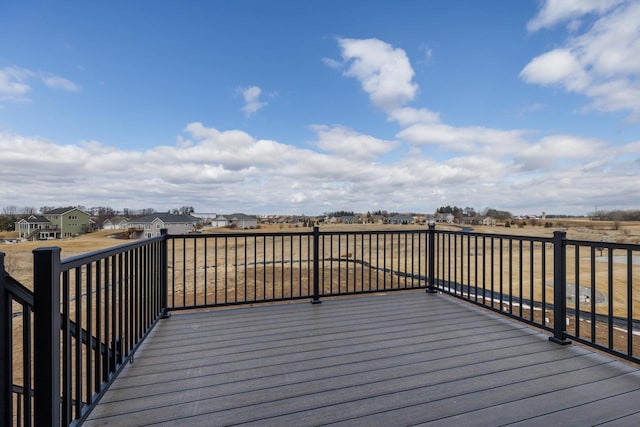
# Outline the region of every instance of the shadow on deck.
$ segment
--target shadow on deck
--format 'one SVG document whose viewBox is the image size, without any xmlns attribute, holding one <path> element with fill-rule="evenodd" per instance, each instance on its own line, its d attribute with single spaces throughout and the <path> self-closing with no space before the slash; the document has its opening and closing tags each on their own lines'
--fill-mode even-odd
<svg viewBox="0 0 640 427">
<path fill-rule="evenodd" d="M 300 303 L 177 314 L 160 321 L 135 356 L 134 362 L 125 368 L 83 426 L 112 425 L 224 425 L 245 424 L 268 425 L 404 425 L 427 424 L 452 426 L 465 425 L 640 425 L 640 371 L 635 367 L 575 345 L 561 346 L 549 342 L 547 334 L 443 295 L 428 295 L 422 291 L 324 301 L 318 305 Z"/>
</svg>

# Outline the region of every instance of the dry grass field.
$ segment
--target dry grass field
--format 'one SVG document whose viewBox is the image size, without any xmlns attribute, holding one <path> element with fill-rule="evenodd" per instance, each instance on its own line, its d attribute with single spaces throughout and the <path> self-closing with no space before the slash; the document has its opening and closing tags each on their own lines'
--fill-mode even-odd
<svg viewBox="0 0 640 427">
<path fill-rule="evenodd" d="M 553 220 L 554 228 L 527 225 L 523 229 L 516 226 L 508 228 L 501 226 L 492 227 L 474 226 L 472 231 L 482 233 L 537 237 L 551 237 L 555 230 L 567 231 L 567 238 L 573 240 L 604 241 L 640 244 L 640 222 L 622 222 L 618 224 L 606 221 L 566 220 Z M 51 241 L 24 242 L 13 244 L 0 244 L 0 250 L 6 254 L 5 267 L 12 276 L 29 288 L 32 286 L 32 251 L 37 248 L 47 246 L 57 246 L 61 248 L 61 257 L 65 258 L 127 243 L 128 241 L 109 237 L 113 231 L 101 231 L 74 238 Z M 373 230 L 401 232 L 410 229 L 421 229 L 425 226 L 387 225 L 337 225 L 321 225 L 321 231 L 366 231 Z M 278 243 L 274 246 L 260 247 L 256 255 L 259 259 L 276 260 L 280 258 L 285 243 Z M 265 225 L 257 231 L 269 233 L 310 231 L 309 228 L 294 227 L 287 225 Z M 354 241 L 350 249 L 347 243 L 343 243 L 342 252 L 338 256 L 347 261 L 351 258 L 356 258 L 363 249 L 358 241 Z M 221 253 L 223 244 L 228 246 L 226 251 L 233 253 L 238 250 L 242 251 L 244 242 L 225 242 L 220 238 L 217 243 Z M 395 264 L 395 269 L 404 269 L 405 263 L 395 253 L 391 253 L 387 260 L 388 264 L 379 266 L 385 268 Z M 243 233 L 239 230 L 221 229 L 205 230 L 203 235 L 215 234 Z M 307 248 L 301 248 L 303 253 L 290 252 L 286 255 L 293 259 L 309 259 Z M 437 224 L 437 230 L 460 230 L 457 226 Z M 407 265 L 408 271 L 418 271 L 417 265 Z M 193 248 L 184 246 L 191 258 Z M 188 263 L 181 267 L 188 270 L 194 267 Z M 218 275 L 230 272 L 217 268 Z M 591 275 L 587 270 L 580 275 Z M 336 242 L 334 252 L 339 248 Z M 182 254 L 178 254 L 176 258 L 181 259 Z M 249 234 L 255 230 L 246 230 Z M 523 256 L 528 256 L 528 252 L 524 252 Z M 408 244 L 402 240 L 401 245 Z M 568 257 L 573 256 L 569 250 Z M 459 264 L 464 261 L 460 259 Z"/>
</svg>

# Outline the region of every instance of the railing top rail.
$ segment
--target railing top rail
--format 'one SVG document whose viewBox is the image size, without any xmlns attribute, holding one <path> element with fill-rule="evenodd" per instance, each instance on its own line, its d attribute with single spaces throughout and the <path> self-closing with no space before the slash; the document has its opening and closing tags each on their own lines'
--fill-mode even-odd
<svg viewBox="0 0 640 427">
<path fill-rule="evenodd" d="M 176 238 L 181 239 L 188 239 L 215 238 L 228 237 L 232 238 L 239 237 L 261 237 L 265 236 L 269 237 L 274 236 L 278 237 L 287 236 L 299 236 L 303 235 L 312 236 L 314 231 L 302 231 L 280 232 L 260 232 L 248 231 L 246 232 L 234 232 L 206 233 L 184 234 L 173 234 L 167 237 L 174 239 Z"/>
<path fill-rule="evenodd" d="M 485 233 L 465 231 L 455 230 L 436 230 L 436 234 L 449 234 L 469 236 L 475 236 L 487 238 L 516 240 L 536 242 L 553 243 L 553 237 L 529 236 L 525 236 L 505 234 L 501 234 Z"/>
<path fill-rule="evenodd" d="M 312 231 L 289 231 L 287 232 L 241 232 L 229 233 L 225 232 L 219 233 L 206 233 L 170 235 L 169 238 L 189 239 L 210 238 L 218 238 L 227 237 L 231 238 L 240 237 L 278 237 L 301 236 L 311 236 L 315 233 Z M 323 230 L 321 229 L 317 232 L 321 235 L 344 235 L 393 234 L 404 233 L 408 234 L 417 233 L 425 233 L 429 231 L 426 227 L 421 229 L 409 229 L 387 230 Z"/>
<path fill-rule="evenodd" d="M 618 249 L 625 250 L 640 251 L 640 244 L 624 243 L 597 241 L 573 240 L 566 240 L 566 245 L 585 246 L 590 246 L 595 248 Z"/>
<path fill-rule="evenodd" d="M 7 273 L 5 271 L 5 283 L 6 289 L 13 297 L 13 299 L 23 304 L 30 306 L 34 306 L 34 296 L 32 292 L 27 288 Z"/>
<path fill-rule="evenodd" d="M 421 229 L 408 229 L 386 230 L 352 230 L 348 231 L 334 230 L 321 230 L 320 233 L 322 235 L 351 235 L 370 234 L 374 235 L 379 234 L 379 235 L 388 234 L 407 234 L 426 233 L 430 230 L 427 228 L 423 228 Z"/>
<path fill-rule="evenodd" d="M 165 240 L 165 235 L 151 238 L 134 242 L 128 243 L 75 256 L 66 258 L 61 261 L 61 270 L 62 272 L 70 270 L 77 267 L 80 267 L 89 263 L 96 261 L 134 249 L 144 246 L 156 241 Z"/>
</svg>

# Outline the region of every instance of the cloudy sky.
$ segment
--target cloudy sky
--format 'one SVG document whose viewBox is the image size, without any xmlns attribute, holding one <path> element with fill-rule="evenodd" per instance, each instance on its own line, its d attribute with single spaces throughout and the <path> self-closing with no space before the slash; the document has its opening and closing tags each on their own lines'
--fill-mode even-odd
<svg viewBox="0 0 640 427">
<path fill-rule="evenodd" d="M 75 205 L 164 210 L 189 204 L 201 212 L 291 213 L 318 214 L 334 210 L 432 212 L 441 205 L 469 206 L 479 210 L 489 207 L 520 213 L 586 214 L 595 210 L 640 208 L 640 0 L 452 1 L 447 0 L 179 1 L 38 2 L 10 0 L 0 4 L 0 206 L 58 206 Z"/>
</svg>

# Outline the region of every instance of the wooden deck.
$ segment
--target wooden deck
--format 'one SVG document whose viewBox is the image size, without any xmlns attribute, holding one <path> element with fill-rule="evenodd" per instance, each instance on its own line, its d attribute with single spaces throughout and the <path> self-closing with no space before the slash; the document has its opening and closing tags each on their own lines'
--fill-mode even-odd
<svg viewBox="0 0 640 427">
<path fill-rule="evenodd" d="M 575 345 L 561 346 L 549 342 L 547 334 L 444 295 L 409 292 L 375 296 L 326 300 L 320 305 L 301 303 L 178 314 L 161 321 L 91 415 L 84 426 L 112 425 L 117 426 L 162 425 L 208 426 L 244 424 L 282 426 L 287 425 L 304 426 L 328 424 L 353 425 L 444 425 L 448 426 L 527 425 L 575 425 L 640 426 L 640 367 L 617 361 Z"/>
</svg>

